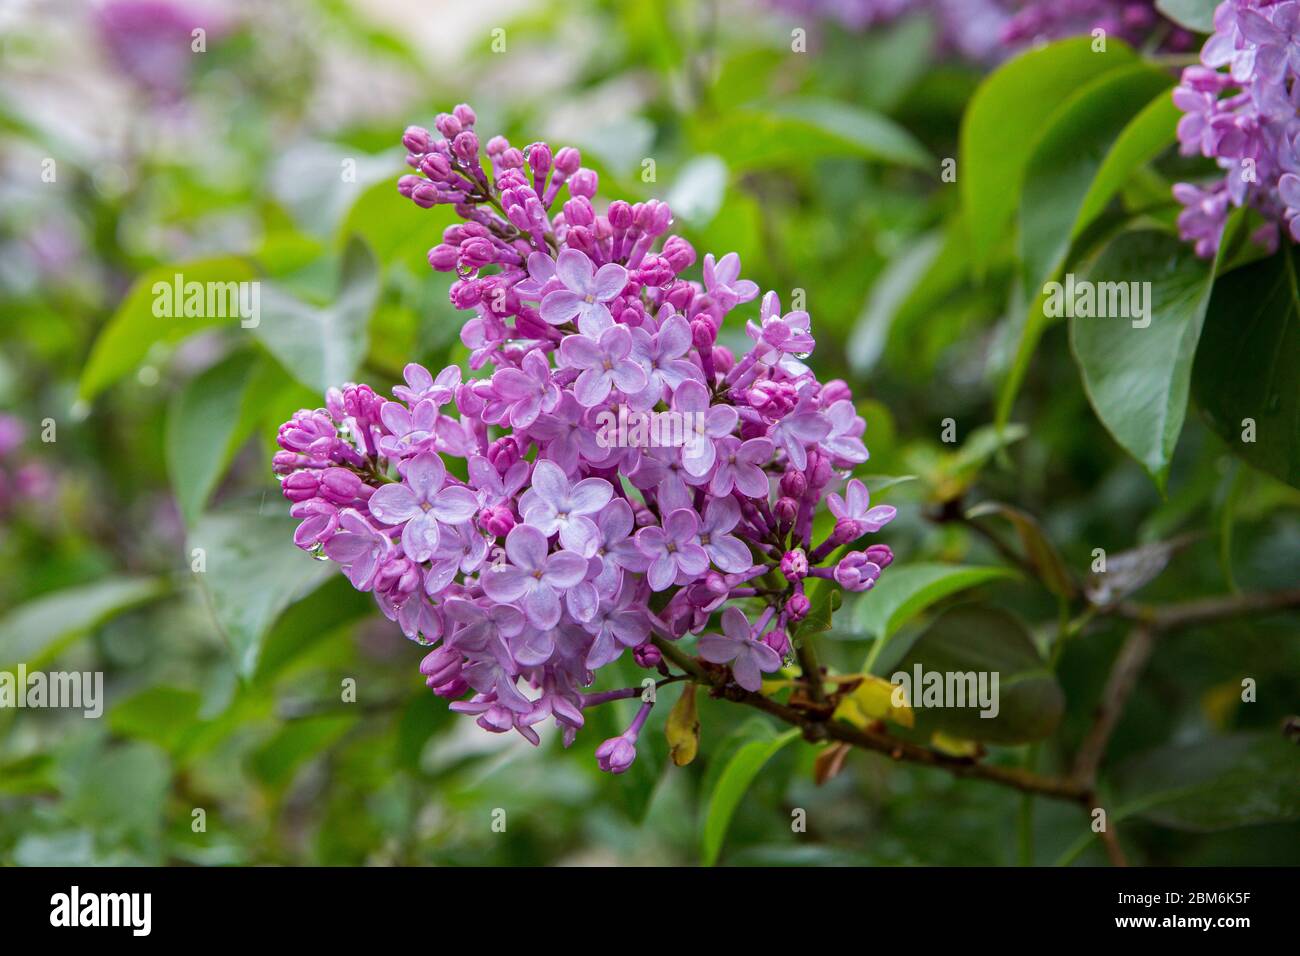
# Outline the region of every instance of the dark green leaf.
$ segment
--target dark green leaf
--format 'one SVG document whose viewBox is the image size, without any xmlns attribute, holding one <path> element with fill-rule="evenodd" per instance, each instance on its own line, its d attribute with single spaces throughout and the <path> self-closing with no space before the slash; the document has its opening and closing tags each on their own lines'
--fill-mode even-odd
<svg viewBox="0 0 1300 956">
<path fill-rule="evenodd" d="M 711 866 L 717 861 L 734 812 L 752 782 L 768 761 L 784 746 L 799 736 L 800 731 L 796 728 L 769 739 L 754 740 L 744 744 L 728 761 L 708 799 L 707 808 L 702 837 L 701 860 L 704 866 Z"/>
</svg>

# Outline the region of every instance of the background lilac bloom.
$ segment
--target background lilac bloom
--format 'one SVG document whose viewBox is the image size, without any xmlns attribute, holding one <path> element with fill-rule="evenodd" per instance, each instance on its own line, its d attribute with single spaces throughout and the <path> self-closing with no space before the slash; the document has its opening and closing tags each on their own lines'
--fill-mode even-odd
<svg viewBox="0 0 1300 956">
<path fill-rule="evenodd" d="M 647 578 L 652 590 L 661 591 L 671 586 L 679 576 L 692 576 L 702 574 L 708 567 L 708 557 L 699 541 L 698 535 L 700 520 L 696 513 L 684 507 L 669 513 L 662 528 L 653 526 L 642 528 L 635 537 L 636 545 L 650 561 Z"/>
<path fill-rule="evenodd" d="M 632 349 L 632 339 L 627 327 L 619 325 L 606 328 L 595 337 L 580 334 L 566 337 L 560 346 L 560 358 L 567 367 L 583 369 L 575 384 L 573 396 L 584 406 L 591 406 L 604 400 L 615 387 L 625 393 L 634 393 L 645 388 L 647 381 L 646 374 L 639 365 L 628 357 Z"/>
<path fill-rule="evenodd" d="M 860 437 L 865 429 L 865 422 L 857 413 L 851 401 L 841 400 L 831 404 L 824 412 L 829 425 L 829 430 L 825 436 L 819 440 L 820 446 L 829 454 L 849 464 L 858 464 L 866 461 L 869 456 L 865 445 Z"/>
<path fill-rule="evenodd" d="M 373 493 L 369 501 L 370 512 L 379 520 L 388 525 L 402 525 L 401 537 L 404 553 L 415 562 L 427 560 L 439 544 L 438 520 L 453 525 L 468 521 L 478 509 L 478 499 L 469 489 L 458 486 L 444 487 L 446 472 L 443 462 L 436 454 L 424 453 L 406 461 L 402 482 L 384 485 Z"/>
<path fill-rule="evenodd" d="M 555 275 L 565 288 L 549 293 L 541 302 L 541 316 L 550 325 L 560 325 L 576 318 L 578 326 L 585 334 L 592 335 L 609 326 L 613 320 L 607 304 L 621 292 L 627 281 L 627 270 L 621 265 L 609 263 L 597 270 L 589 257 L 580 251 L 566 248 L 556 259 Z"/>
<path fill-rule="evenodd" d="M 702 634 L 699 639 L 699 652 L 704 659 L 717 664 L 730 664 L 736 683 L 743 688 L 752 692 L 758 692 L 761 688 L 761 673 L 777 671 L 781 666 L 781 658 L 770 646 L 754 638 L 750 626 L 743 612 L 736 607 L 729 607 L 722 613 L 722 624 L 723 634 Z"/>
<path fill-rule="evenodd" d="M 357 590 L 365 591 L 371 588 L 383 562 L 393 551 L 392 543 L 388 537 L 374 528 L 356 510 L 348 509 L 341 513 L 339 520 L 339 530 L 324 544 L 324 552 L 332 560 L 340 564 L 349 580 Z"/>
<path fill-rule="evenodd" d="M 482 585 L 489 598 L 499 603 L 520 603 L 528 620 L 536 627 L 546 629 L 554 627 L 560 618 L 561 608 L 557 591 L 574 586 L 582 580 L 587 570 L 587 560 L 573 551 L 560 551 L 549 555 L 546 536 L 536 528 L 528 525 L 517 525 L 506 537 L 505 552 L 511 564 L 503 566 L 489 566 L 482 577 Z"/>
<path fill-rule="evenodd" d="M 407 386 L 398 386 L 393 389 L 394 396 L 410 405 L 415 405 L 426 399 L 432 401 L 435 406 L 443 406 L 451 400 L 461 382 L 461 369 L 457 366 L 449 366 L 441 371 L 435 379 L 425 367 L 416 363 L 408 363 L 404 369 L 404 379 Z"/>
<path fill-rule="evenodd" d="M 580 551 L 585 549 L 596 533 L 595 523 L 589 519 L 609 502 L 613 492 L 610 483 L 600 478 L 588 478 L 572 484 L 560 467 L 553 462 L 542 460 L 535 465 L 532 478 L 532 487 L 522 498 L 520 504 L 526 522 L 548 536 L 558 533 L 565 547 Z"/>
</svg>

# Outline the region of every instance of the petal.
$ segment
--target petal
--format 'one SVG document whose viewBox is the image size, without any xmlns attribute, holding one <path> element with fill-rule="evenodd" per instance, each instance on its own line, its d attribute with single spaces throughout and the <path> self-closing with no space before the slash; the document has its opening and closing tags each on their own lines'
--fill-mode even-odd
<svg viewBox="0 0 1300 956">
<path fill-rule="evenodd" d="M 741 645 L 734 640 L 714 634 L 704 634 L 699 637 L 697 647 L 700 656 L 711 663 L 720 664 L 728 663 L 734 659 L 740 651 Z"/>
<path fill-rule="evenodd" d="M 743 441 L 736 453 L 737 461 L 755 465 L 762 465 L 770 461 L 775 449 L 771 440 L 764 438 L 756 438 Z"/>
<path fill-rule="evenodd" d="M 748 547 L 737 537 L 728 534 L 712 535 L 707 550 L 715 565 L 724 572 L 737 573 L 748 571 L 753 565 L 753 557 Z"/>
<path fill-rule="evenodd" d="M 624 267 L 615 263 L 608 263 L 596 271 L 591 291 L 598 301 L 608 301 L 618 296 L 627 283 L 628 272 Z"/>
<path fill-rule="evenodd" d="M 570 493 L 569 480 L 561 468 L 550 460 L 541 460 L 535 464 L 532 476 L 531 489 L 539 500 L 545 502 L 557 511 L 565 510 Z"/>
<path fill-rule="evenodd" d="M 746 496 L 752 498 L 768 498 L 770 487 L 769 478 L 763 470 L 755 465 L 747 464 L 738 464 L 734 469 L 734 481 L 737 488 Z"/>
<path fill-rule="evenodd" d="M 543 569 L 548 549 L 547 536 L 536 528 L 529 525 L 518 525 L 507 534 L 505 549 L 511 563 L 517 567 L 530 572 Z"/>
<path fill-rule="evenodd" d="M 673 584 L 677 575 L 677 564 L 671 555 L 665 552 L 654 559 L 647 570 L 647 578 L 652 590 L 656 592 L 664 590 Z"/>
<path fill-rule="evenodd" d="M 568 497 L 568 509 L 571 514 L 585 515 L 596 512 L 609 503 L 613 493 L 612 485 L 605 478 L 586 478 L 574 485 Z"/>
<path fill-rule="evenodd" d="M 554 589 L 544 584 L 540 584 L 524 597 L 522 604 L 524 612 L 530 623 L 539 628 L 546 629 L 553 628 L 559 621 L 561 614 L 560 602 Z"/>
<path fill-rule="evenodd" d="M 421 510 L 412 489 L 401 483 L 385 484 L 373 493 L 368 502 L 370 513 L 381 522 L 392 525 L 398 524 L 411 518 Z"/>
<path fill-rule="evenodd" d="M 563 550 L 549 556 L 546 560 L 542 580 L 546 584 L 552 587 L 562 589 L 574 587 L 586 577 L 588 560 L 575 551 Z"/>
<path fill-rule="evenodd" d="M 517 601 L 527 593 L 535 580 L 530 573 L 519 568 L 508 566 L 495 567 L 489 566 L 480 574 L 480 584 L 488 597 L 499 604 L 509 604 Z"/>
<path fill-rule="evenodd" d="M 737 685 L 751 692 L 759 692 L 762 682 L 758 664 L 746 645 L 736 656 L 732 663 L 732 673 Z"/>
<path fill-rule="evenodd" d="M 573 292 L 564 290 L 557 290 L 546 295 L 541 304 L 540 315 L 545 322 L 551 325 L 561 325 L 567 322 L 579 313 L 584 303 L 583 298 Z"/>
<path fill-rule="evenodd" d="M 722 613 L 722 628 L 727 637 L 734 641 L 742 643 L 748 642 L 751 638 L 751 628 L 743 612 L 739 608 L 729 607 Z"/>
<path fill-rule="evenodd" d="M 601 367 L 603 359 L 602 349 L 594 340 L 582 335 L 569 335 L 562 340 L 559 350 L 559 356 L 564 366 L 585 369 Z"/>
<path fill-rule="evenodd" d="M 401 538 L 403 550 L 412 561 L 421 562 L 428 560 L 437 548 L 439 541 L 439 531 L 437 522 L 431 514 L 422 512 L 403 526 Z"/>
<path fill-rule="evenodd" d="M 604 401 L 611 391 L 612 383 L 612 375 L 603 369 L 589 368 L 582 372 L 575 383 L 573 395 L 578 402 L 585 407 L 592 407 Z"/>
<path fill-rule="evenodd" d="M 865 511 L 869 505 L 869 493 L 865 485 L 857 479 L 851 479 L 846 486 L 845 499 L 848 516 L 855 518 L 860 517 Z"/>
<path fill-rule="evenodd" d="M 445 523 L 455 525 L 468 521 L 478 509 L 478 499 L 470 489 L 458 486 L 453 486 L 444 489 L 436 495 L 432 503 L 431 513 Z"/>
<path fill-rule="evenodd" d="M 575 249 L 566 249 L 559 254 L 556 261 L 555 270 L 556 277 L 572 292 L 585 295 L 591 291 L 595 269 L 593 263 L 587 255 Z"/>
<path fill-rule="evenodd" d="M 664 521 L 664 529 L 668 538 L 679 543 L 693 539 L 699 531 L 699 517 L 691 508 L 678 508 L 670 513 Z"/>
</svg>

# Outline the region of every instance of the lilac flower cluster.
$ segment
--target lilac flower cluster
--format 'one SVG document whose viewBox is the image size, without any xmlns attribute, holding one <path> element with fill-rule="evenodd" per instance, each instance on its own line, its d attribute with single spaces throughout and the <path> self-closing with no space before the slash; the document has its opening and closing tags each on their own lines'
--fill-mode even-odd
<svg viewBox="0 0 1300 956">
<path fill-rule="evenodd" d="M 1194 243 L 1197 254 L 1208 259 L 1216 254 L 1230 208 L 1250 205 L 1269 221 L 1254 238 L 1269 247 L 1276 247 L 1279 223 L 1300 243 L 1300 2 L 1294 0 L 1225 0 L 1215 10 L 1215 31 L 1201 50 L 1201 65 L 1185 68 L 1173 101 L 1184 112 L 1177 129 L 1182 154 L 1212 157 L 1225 175 L 1210 185 L 1178 183 L 1173 192 L 1185 208 L 1178 220 L 1181 237 Z"/>
<path fill-rule="evenodd" d="M 1193 48 L 1194 35 L 1164 19 L 1156 9 L 1154 0 L 769 0 L 787 14 L 831 21 L 846 29 L 859 33 L 912 14 L 929 15 L 937 24 L 940 48 L 976 62 L 995 62 L 1040 42 L 1087 34 L 1099 29 L 1132 45 L 1142 45 L 1156 37 L 1162 49 L 1176 53 Z"/>
<path fill-rule="evenodd" d="M 0 413 L 0 520 L 6 519 L 15 513 L 51 503 L 57 492 L 57 482 L 53 473 L 42 463 L 22 453 L 28 431 L 21 420 L 12 415 Z"/>
<path fill-rule="evenodd" d="M 295 543 L 339 564 L 355 588 L 373 592 L 380 607 L 409 637 L 432 648 L 420 666 L 429 687 L 491 732 L 514 730 L 536 744 L 536 724 L 553 717 L 568 744 L 583 724 L 586 705 L 641 693 L 638 687 L 586 694 L 596 671 L 631 650 L 636 664 L 668 674 L 657 643 L 701 633 L 721 611 L 721 630 L 700 637 L 699 653 L 751 692 L 791 652 L 790 631 L 811 609 L 804 582 L 813 577 L 855 592 L 869 589 L 893 557 L 887 545 L 872 545 L 827 559 L 893 519 L 894 508 L 871 505 L 863 483 L 850 479 L 842 495 L 834 490 L 868 454 L 848 387 L 841 381 L 820 382 L 802 361 L 815 348 L 806 311 L 784 311 L 777 296 L 742 278 L 737 255 L 704 256 L 701 282 L 681 277 L 697 260 L 690 242 L 668 232 L 671 214 L 662 202 L 593 204 L 598 179 L 575 151 L 534 143 L 522 150 L 495 136 L 481 150 L 473 110 L 464 105 L 436 119 L 437 134 L 413 126 L 402 137 L 415 173 L 402 178 L 398 189 L 421 207 L 451 203 L 461 219 L 428 254 L 433 268 L 457 273 L 450 299 L 473 315 L 460 332 L 477 378 L 452 365 L 435 374 L 412 363 L 390 401 L 363 384 L 330 390 L 324 408 L 301 411 L 281 427 L 274 466 L 298 524 Z M 680 442 L 647 444 L 604 426 L 630 413 L 673 416 L 691 423 Z M 619 773 L 630 765 L 649 704 L 626 733 L 597 748 L 600 766 Z M 752 301 L 747 350 L 738 355 L 717 340 L 725 316 Z M 812 525 L 824 498 L 836 522 L 816 543 Z"/>
</svg>

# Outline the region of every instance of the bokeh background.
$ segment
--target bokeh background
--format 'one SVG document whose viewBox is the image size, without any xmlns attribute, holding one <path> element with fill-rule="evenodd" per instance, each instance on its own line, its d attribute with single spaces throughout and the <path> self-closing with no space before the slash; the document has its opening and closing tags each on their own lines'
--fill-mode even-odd
<svg viewBox="0 0 1300 956">
<path fill-rule="evenodd" d="M 633 770 L 620 778 L 599 773 L 591 751 L 630 719 L 630 701 L 595 709 L 572 749 L 486 734 L 427 693 L 416 668 L 421 652 L 340 577 L 295 550 L 269 461 L 277 423 L 318 397 L 333 346 L 304 335 L 296 350 L 227 323 L 166 326 L 149 312 L 148 287 L 161 276 L 258 278 L 324 312 L 338 296 L 342 250 L 356 236 L 371 250 L 375 295 L 364 315 L 341 317 L 364 357 L 356 377 L 386 392 L 412 359 L 434 368 L 466 359 L 447 285 L 423 260 L 449 219 L 400 198 L 401 130 L 465 101 L 478 111 L 480 132 L 578 147 L 601 178 L 601 198 L 666 198 L 698 251 L 739 252 L 746 276 L 786 297 L 802 289 L 817 337 L 816 371 L 848 380 L 868 422 L 869 474 L 910 478 L 879 493 L 900 512 L 884 539 L 907 564 L 1000 566 L 1003 556 L 952 514 L 976 500 L 1002 500 L 1035 515 L 1070 569 L 1086 575 L 1096 547 L 1114 553 L 1173 538 L 1181 547 L 1140 596 L 1151 603 L 1295 585 L 1300 559 L 1300 492 L 1237 461 L 1192 412 L 1163 494 L 1092 416 L 1062 329 L 1048 330 L 1003 438 L 988 426 L 1013 343 L 1012 251 L 973 277 L 951 225 L 960 198 L 939 163 L 956 155 L 960 116 L 989 65 L 964 59 L 924 15 L 866 29 L 753 0 L 719 2 L 314 0 L 258 2 L 9 0 L 0 18 L 0 666 L 104 672 L 107 706 L 101 720 L 62 711 L 0 709 L 0 862 L 23 864 L 695 864 L 720 776 L 741 746 L 775 735 L 764 717 L 701 697 L 702 754 L 686 769 L 668 762 L 658 707 Z M 1296 616 L 1220 621 L 1163 639 L 1140 680 L 1104 764 L 1126 851 L 1139 864 L 1297 863 L 1296 762 L 1283 754 L 1238 767 L 1231 741 L 1273 737 L 1300 700 Z M 722 863 L 1005 864 L 1106 862 L 1080 809 L 928 770 L 854 752 L 830 781 L 814 782 L 814 746 L 783 747 L 758 773 L 724 831 Z M 1060 770 L 1078 745 L 1127 626 L 1101 621 L 1064 645 L 1054 666 L 1066 706 L 1056 729 L 1036 744 L 994 748 L 989 759 Z M 952 597 L 1013 609 L 1045 645 L 1059 626 L 1060 602 L 1025 577 L 990 577 Z M 822 658 L 849 673 L 871 646 L 856 598 L 836 615 Z M 1257 702 L 1240 701 L 1245 676 L 1258 682 Z M 807 833 L 791 831 L 794 809 L 807 810 Z M 192 548 L 204 547 L 210 566 L 195 574 Z M 957 445 L 942 441 L 945 418 L 957 423 Z M 194 26 L 205 29 L 205 51 L 191 51 Z"/>
</svg>

